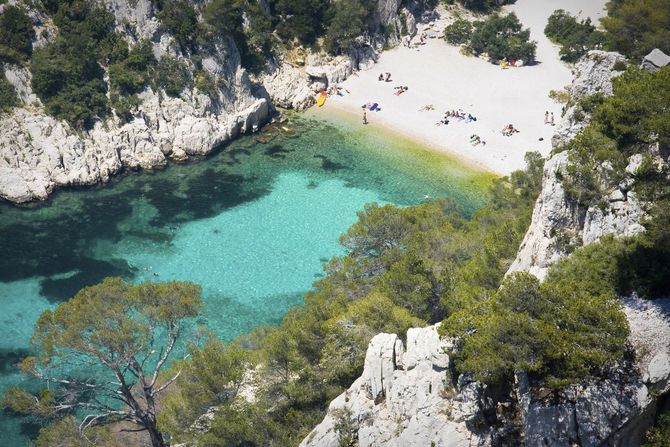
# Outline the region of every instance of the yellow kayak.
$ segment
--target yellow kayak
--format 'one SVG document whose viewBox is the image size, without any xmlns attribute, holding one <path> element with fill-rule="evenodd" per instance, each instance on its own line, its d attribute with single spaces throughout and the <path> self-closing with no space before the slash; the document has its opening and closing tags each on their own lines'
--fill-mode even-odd
<svg viewBox="0 0 670 447">
<path fill-rule="evenodd" d="M 318 107 L 320 107 L 324 105 L 326 101 L 327 97 L 327 93 L 324 91 L 325 92 L 321 92 L 317 98 L 317 100 L 316 102 Z"/>
</svg>

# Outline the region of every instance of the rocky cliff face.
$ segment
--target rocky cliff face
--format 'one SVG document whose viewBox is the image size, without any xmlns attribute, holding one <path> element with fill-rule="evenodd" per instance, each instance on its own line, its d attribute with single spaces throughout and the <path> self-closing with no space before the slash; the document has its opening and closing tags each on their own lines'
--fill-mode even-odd
<svg viewBox="0 0 670 447">
<path fill-rule="evenodd" d="M 635 180 L 636 171 L 641 161 L 641 155 L 630 156 L 624 179 L 617 185 L 608 185 L 609 192 L 605 206 L 592 206 L 585 209 L 568 199 L 562 180 L 568 176 L 569 153 L 558 152 L 546 161 L 544 170 L 543 187 L 534 209 L 531 224 L 509 273 L 517 271 L 528 271 L 542 279 L 551 265 L 568 254 L 571 247 L 589 244 L 609 234 L 632 236 L 645 230 L 641 223 L 644 215 L 641 205 L 630 189 Z M 573 103 L 584 97 L 597 93 L 612 95 L 612 78 L 621 73 L 613 70 L 614 65 L 626 59 L 619 54 L 593 50 L 576 65 L 576 76 L 570 88 Z M 572 106 L 566 112 L 552 140 L 554 151 L 558 151 L 587 125 L 589 118 L 581 113 L 576 106 Z"/>
<path fill-rule="evenodd" d="M 139 95 L 142 102 L 131 121 L 125 124 L 114 117 L 98 124 L 90 131 L 79 132 L 47 115 L 30 87 L 30 73 L 26 70 L 9 64 L 4 67 L 6 77 L 14 85 L 25 105 L 0 117 L 0 197 L 16 203 L 46 198 L 56 187 L 72 185 L 87 185 L 106 181 L 121 169 L 150 169 L 164 166 L 168 160 L 185 160 L 189 155 L 206 154 L 222 143 L 242 133 L 255 130 L 268 120 L 271 104 L 256 89 L 240 65 L 239 55 L 232 41 L 223 40 L 215 43 L 215 50 L 202 59 L 203 69 L 220 82 L 218 97 L 211 98 L 194 88 L 184 90 L 179 97 L 174 98 L 148 88 Z M 132 43 L 144 38 L 151 40 L 156 58 L 168 54 L 187 63 L 191 63 L 175 50 L 172 37 L 161 32 L 150 0 L 109 0 L 105 3 L 114 14 L 118 29 Z"/>
<path fill-rule="evenodd" d="M 449 356 L 443 352 L 447 346 L 446 341 L 440 339 L 435 326 L 424 328 L 413 328 L 407 332 L 407 347 L 396 334 L 379 334 L 372 339 L 366 354 L 364 372 L 348 390 L 333 400 L 324 419 L 299 446 L 304 447 L 339 447 L 343 439 L 354 440 L 359 447 L 444 446 L 462 446 L 477 445 L 479 437 L 468 429 L 466 422 L 477 417 L 480 407 L 479 403 L 480 389 L 465 382 L 457 393 L 447 379 Z"/>
</svg>

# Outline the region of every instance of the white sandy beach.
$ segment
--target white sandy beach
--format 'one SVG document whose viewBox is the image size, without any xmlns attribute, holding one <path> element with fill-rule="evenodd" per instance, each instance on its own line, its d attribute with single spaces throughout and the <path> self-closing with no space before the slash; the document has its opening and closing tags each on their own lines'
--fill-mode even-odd
<svg viewBox="0 0 670 447">
<path fill-rule="evenodd" d="M 362 124 L 362 104 L 378 102 L 381 108 L 380 112 L 367 112 L 369 126 L 385 126 L 417 140 L 437 150 L 450 153 L 477 167 L 503 175 L 524 167 L 524 153 L 536 150 L 547 156 L 551 148 L 550 142 L 554 127 L 544 124 L 545 111 L 554 112 L 556 125 L 560 119 L 561 106 L 548 97 L 549 90 L 562 88 L 570 83 L 572 78 L 570 66 L 560 61 L 557 48 L 542 33 L 548 17 L 554 10 L 562 8 L 582 18 L 591 17 L 595 24 L 605 13 L 604 9 L 605 0 L 518 0 L 516 4 L 506 7 L 504 11 L 514 11 L 525 26 L 531 29 L 531 39 L 537 41 L 537 65 L 503 69 L 482 59 L 462 55 L 457 47 L 447 44 L 440 36 L 447 21 L 443 19 L 436 21 L 431 29 L 439 38 L 427 39 L 427 44 L 415 49 L 401 46 L 382 53 L 377 64 L 371 69 L 350 77 L 342 86 L 351 93 L 343 96 L 330 96 L 325 106 L 317 111 L 327 115 L 329 109 L 344 110 L 359 116 Z M 448 125 L 437 125 L 445 111 L 459 108 L 477 118 L 476 122 L 467 123 L 453 118 Z M 508 137 L 501 134 L 500 130 L 511 122 L 520 132 Z M 469 143 L 472 134 L 479 135 L 487 144 L 474 146 Z M 394 95 L 394 86 L 405 85 L 410 89 L 398 97 Z M 379 73 L 392 73 L 392 82 L 380 82 L 377 78 Z M 431 111 L 418 111 L 429 103 L 436 108 Z M 419 34 L 427 26 L 420 23 Z"/>
</svg>

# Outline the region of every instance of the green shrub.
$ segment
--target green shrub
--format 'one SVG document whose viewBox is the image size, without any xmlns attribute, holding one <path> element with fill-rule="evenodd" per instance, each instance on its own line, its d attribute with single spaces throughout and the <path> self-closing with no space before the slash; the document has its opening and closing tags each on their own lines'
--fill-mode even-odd
<svg viewBox="0 0 670 447">
<path fill-rule="evenodd" d="M 642 447 L 667 447 L 670 443 L 670 411 L 666 411 L 659 415 L 654 426 L 647 431 L 644 437 Z"/>
<path fill-rule="evenodd" d="M 0 112 L 4 112 L 9 110 L 13 107 L 17 105 L 19 102 L 16 92 L 13 85 L 6 79 L 4 72 L 0 70 Z"/>
<path fill-rule="evenodd" d="M 454 353 L 455 365 L 460 372 L 472 374 L 476 379 L 489 384 L 511 383 L 515 372 L 524 370 L 535 380 L 548 387 L 559 389 L 601 372 L 623 357 L 628 329 L 626 318 L 620 307 L 619 301 L 611 289 L 600 294 L 576 287 L 574 283 L 583 272 L 579 272 L 576 278 L 569 277 L 559 281 L 550 278 L 541 286 L 535 277 L 526 273 L 515 273 L 506 278 L 499 290 L 489 299 L 476 306 L 466 308 L 445 320 L 443 331 L 459 338 L 460 347 Z"/>
<path fill-rule="evenodd" d="M 219 89 L 217 85 L 216 79 L 206 70 L 202 70 L 194 73 L 195 83 L 195 87 L 201 92 L 208 96 L 213 100 L 218 100 L 219 96 Z"/>
<path fill-rule="evenodd" d="M 22 62 L 29 59 L 32 53 L 32 41 L 35 37 L 35 35 L 31 20 L 27 15 L 24 10 L 16 6 L 11 5 L 6 7 L 0 17 L 0 60 L 6 60 L 16 62 Z"/>
<path fill-rule="evenodd" d="M 108 11 L 81 0 L 62 1 L 50 0 L 45 3 L 59 29 L 59 34 L 55 41 L 34 51 L 31 63 L 32 87 L 43 103 L 47 112 L 57 118 L 68 121 L 74 128 L 89 129 L 97 119 L 109 113 L 106 85 L 104 81 L 104 71 L 101 65 L 113 59 L 120 37 L 114 33 L 114 18 Z"/>
<path fill-rule="evenodd" d="M 365 19 L 369 12 L 360 0 L 342 0 L 331 5 L 331 18 L 325 32 L 324 43 L 325 49 L 332 54 L 336 54 L 344 52 L 351 49 L 357 36 L 364 34 L 365 28 Z"/>
<path fill-rule="evenodd" d="M 155 80 L 157 87 L 162 88 L 168 96 L 178 97 L 184 89 L 193 87 L 193 81 L 191 73 L 187 65 L 174 58 L 168 56 L 164 56 L 159 60 L 156 70 L 156 76 Z"/>
<path fill-rule="evenodd" d="M 559 9 L 554 12 L 549 18 L 544 31 L 547 37 L 561 46 L 560 54 L 562 60 L 569 62 L 575 62 L 589 50 L 593 49 L 602 44 L 604 40 L 604 36 L 601 32 L 597 31 L 591 23 L 590 18 L 578 22 L 575 17 L 563 10 Z"/>
<path fill-rule="evenodd" d="M 449 25 L 445 28 L 444 35 L 445 40 L 450 44 L 457 45 L 469 43 L 472 33 L 472 23 L 466 20 L 462 19 L 457 19 L 455 22 Z"/>
<path fill-rule="evenodd" d="M 491 60 L 496 61 L 504 58 L 517 60 L 521 59 L 528 63 L 532 63 L 535 59 L 536 42 L 529 42 L 530 33 L 529 29 L 523 29 L 521 24 L 515 14 L 512 13 L 505 16 L 493 15 L 483 21 L 474 22 L 474 29 L 470 41 L 470 46 L 476 54 L 487 53 Z"/>
<path fill-rule="evenodd" d="M 172 33 L 182 50 L 189 48 L 193 44 L 196 34 L 198 21 L 196 12 L 191 2 L 184 0 L 165 0 L 162 4 L 161 9 L 157 15 L 163 26 Z"/>
<path fill-rule="evenodd" d="M 602 24 L 606 31 L 605 36 L 609 48 L 634 59 L 636 64 L 640 62 L 642 57 L 649 53 L 653 48 L 658 48 L 670 55 L 670 3 L 666 0 L 616 0 L 607 3 L 608 15 L 602 19 Z"/>
</svg>

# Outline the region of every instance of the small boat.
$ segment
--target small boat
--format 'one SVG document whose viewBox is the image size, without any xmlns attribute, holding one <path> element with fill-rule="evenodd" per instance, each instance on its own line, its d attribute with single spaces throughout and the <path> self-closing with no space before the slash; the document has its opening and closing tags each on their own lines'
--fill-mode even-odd
<svg viewBox="0 0 670 447">
<path fill-rule="evenodd" d="M 324 91 L 322 92 L 321 92 L 317 98 L 317 106 L 320 107 L 324 105 L 326 101 L 327 97 L 327 93 Z"/>
</svg>

